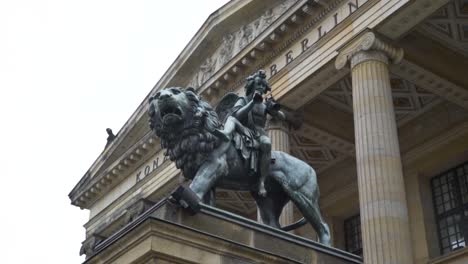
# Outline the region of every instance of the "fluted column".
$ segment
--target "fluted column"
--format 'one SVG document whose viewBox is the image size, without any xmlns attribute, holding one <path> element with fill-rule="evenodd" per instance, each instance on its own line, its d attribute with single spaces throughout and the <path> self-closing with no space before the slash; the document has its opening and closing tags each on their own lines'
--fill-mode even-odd
<svg viewBox="0 0 468 264">
<path fill-rule="evenodd" d="M 268 133 L 271 139 L 272 143 L 272 150 L 283 151 L 281 152 L 290 153 L 289 132 L 289 125 L 287 122 L 278 120 L 273 118 L 273 119 L 269 120 L 268 127 Z M 292 203 L 290 201 L 284 208 L 280 217 L 280 222 L 281 226 L 284 226 L 293 223 L 294 220 L 293 211 L 294 208 Z"/>
<path fill-rule="evenodd" d="M 373 32 L 367 32 L 341 51 L 336 62 L 338 70 L 350 62 L 352 74 L 352 87 L 356 153 L 363 247 L 365 263 L 380 264 L 409 264 L 413 262 L 409 226 L 407 205 L 397 131 L 388 66 L 389 63 L 397 63 L 402 59 L 403 51 L 379 40 Z"/>
</svg>

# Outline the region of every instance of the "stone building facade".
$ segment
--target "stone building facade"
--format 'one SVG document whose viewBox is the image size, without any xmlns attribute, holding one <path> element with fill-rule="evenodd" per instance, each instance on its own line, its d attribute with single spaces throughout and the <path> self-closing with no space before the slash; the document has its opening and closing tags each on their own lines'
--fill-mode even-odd
<svg viewBox="0 0 468 264">
<path fill-rule="evenodd" d="M 148 98 L 162 88 L 172 86 L 192 86 L 206 100 L 214 106 L 227 91 L 242 92 L 245 77 L 260 69 L 266 69 L 274 97 L 284 106 L 304 116 L 304 124 L 298 129 L 290 128 L 287 124 L 270 122 L 269 129 L 274 149 L 284 151 L 310 163 L 317 172 L 321 195 L 321 209 L 332 230 L 333 246 L 362 256 L 365 263 L 468 263 L 468 250 L 465 246 L 468 239 L 468 0 L 233 0 L 212 14 L 166 73 L 148 94 Z M 96 258 L 96 247 L 133 222 L 183 181 L 178 170 L 165 156 L 147 123 L 146 97 L 112 142 L 92 165 L 69 195 L 73 205 L 90 210 L 90 219 L 85 225 L 87 238 L 82 244 L 81 253 Z M 218 207 L 252 219 L 257 219 L 256 207 L 249 193 L 217 190 Z M 301 216 L 291 203 L 285 209 L 281 218 L 282 224 L 291 223 Z M 314 239 L 313 230 L 308 226 L 295 231 L 296 235 Z"/>
</svg>

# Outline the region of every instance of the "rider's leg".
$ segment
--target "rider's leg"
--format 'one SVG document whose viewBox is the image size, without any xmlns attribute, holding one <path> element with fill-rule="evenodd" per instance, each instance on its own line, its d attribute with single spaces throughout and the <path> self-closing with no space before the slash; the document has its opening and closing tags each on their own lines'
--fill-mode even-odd
<svg viewBox="0 0 468 264">
<path fill-rule="evenodd" d="M 260 169 L 259 190 L 259 195 L 264 196 L 266 195 L 265 182 L 265 180 L 270 171 L 271 155 L 271 140 L 267 135 L 263 135 L 259 138 L 260 148 Z"/>
<path fill-rule="evenodd" d="M 231 116 L 229 116 L 226 121 L 224 125 L 224 129 L 222 130 L 216 129 L 214 132 L 214 134 L 220 138 L 225 141 L 230 141 L 232 138 L 232 134 L 234 131 L 239 122 L 235 117 Z"/>
</svg>

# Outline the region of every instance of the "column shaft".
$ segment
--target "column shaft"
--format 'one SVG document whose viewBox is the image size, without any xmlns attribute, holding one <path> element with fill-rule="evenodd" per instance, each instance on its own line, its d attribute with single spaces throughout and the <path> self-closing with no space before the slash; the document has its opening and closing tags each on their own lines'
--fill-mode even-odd
<svg viewBox="0 0 468 264">
<path fill-rule="evenodd" d="M 356 148 L 356 158 L 357 164 L 362 235 L 365 263 L 380 264 L 410 264 L 413 260 L 409 230 L 408 215 L 396 123 L 392 98 L 387 57 L 382 51 L 360 51 L 351 58 L 352 69 L 353 101 Z"/>
<path fill-rule="evenodd" d="M 273 119 L 269 121 L 268 132 L 272 142 L 272 150 L 283 151 L 281 152 L 290 153 L 289 135 L 289 126 L 286 122 Z M 293 223 L 294 220 L 293 211 L 294 208 L 292 203 L 289 201 L 283 209 L 279 222 L 283 226 Z"/>
</svg>

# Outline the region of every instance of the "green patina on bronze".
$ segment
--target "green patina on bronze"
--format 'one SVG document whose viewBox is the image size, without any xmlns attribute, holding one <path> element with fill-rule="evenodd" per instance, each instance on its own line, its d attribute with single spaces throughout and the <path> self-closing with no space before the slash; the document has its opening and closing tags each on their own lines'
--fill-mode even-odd
<svg viewBox="0 0 468 264">
<path fill-rule="evenodd" d="M 264 100 L 262 95 L 270 91 L 263 70 L 247 78 L 246 97 L 237 97 L 230 94 L 225 97 L 215 111 L 209 104 L 198 97 L 192 88 L 185 89 L 174 87 L 163 89 L 149 100 L 150 127 L 161 140 L 162 147 L 166 149 L 169 157 L 183 173 L 184 177 L 192 180 L 189 189 L 180 189 L 173 195 L 182 206 L 197 210 L 196 204 L 200 201 L 207 204 L 214 205 L 214 187 L 236 190 L 250 191 L 258 206 L 263 223 L 280 229 L 279 218 L 283 208 L 290 199 L 296 205 L 306 219 L 315 229 L 322 244 L 330 245 L 330 234 L 328 226 L 322 219 L 318 204 L 319 192 L 315 171 L 307 163 L 281 151 L 271 151 L 271 142 L 264 129 L 267 115 L 282 119 L 288 119 L 287 115 L 279 110 L 279 105 L 271 99 Z M 297 223 L 281 229 L 288 230 L 299 225 Z"/>
</svg>

